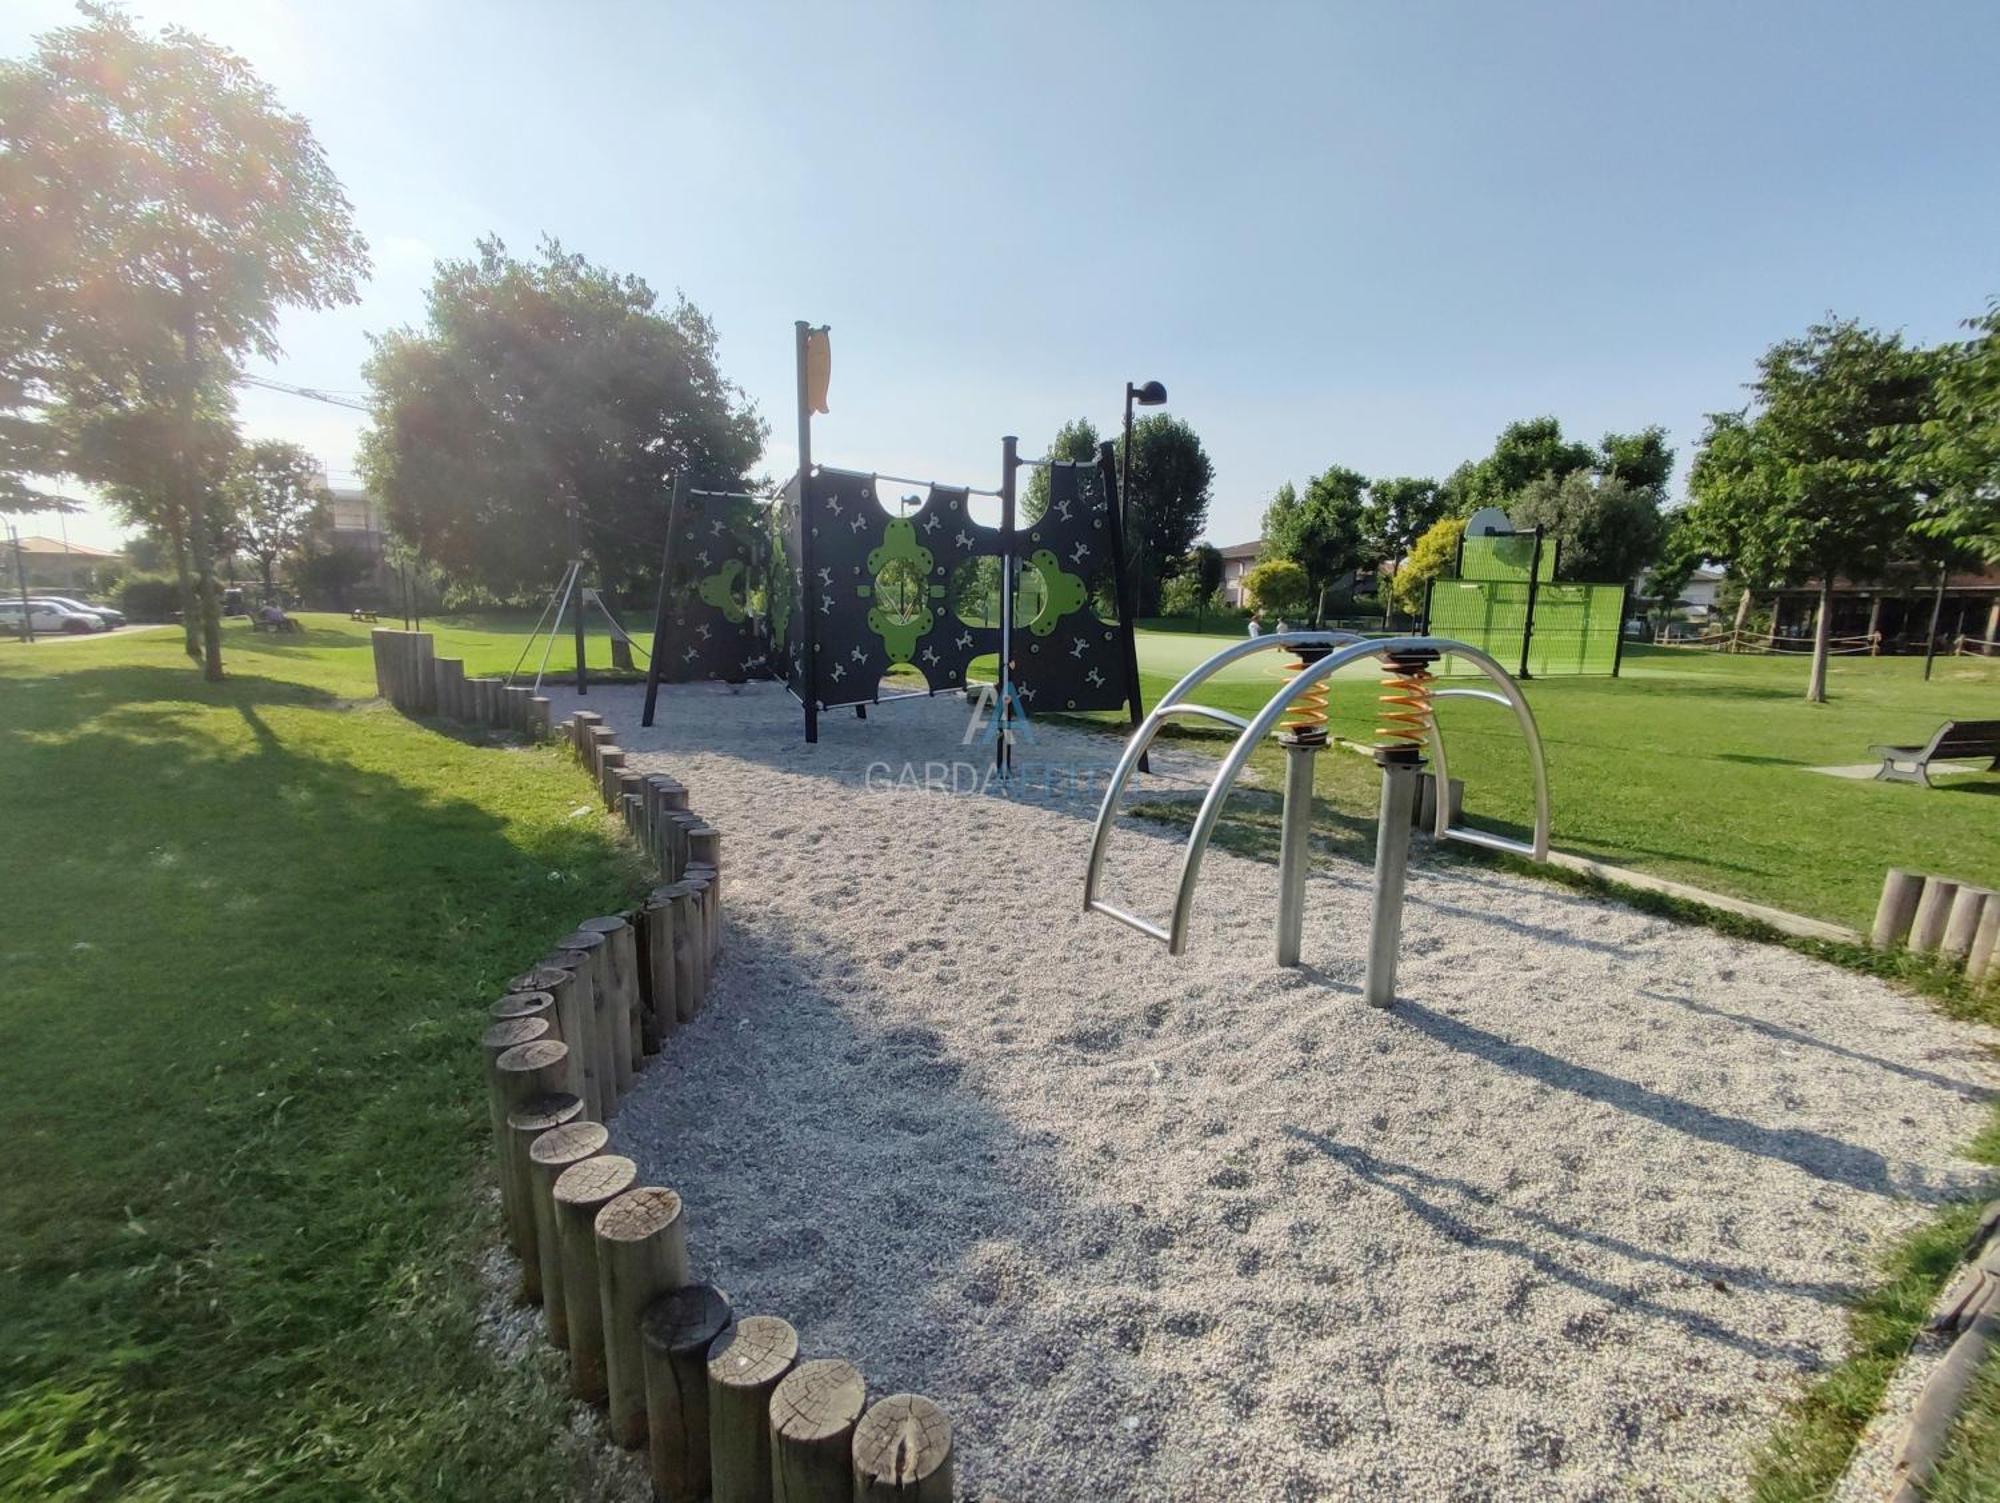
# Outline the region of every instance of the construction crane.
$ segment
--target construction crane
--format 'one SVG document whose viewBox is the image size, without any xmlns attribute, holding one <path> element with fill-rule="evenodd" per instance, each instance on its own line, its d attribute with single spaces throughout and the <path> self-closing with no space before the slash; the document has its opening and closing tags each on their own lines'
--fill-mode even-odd
<svg viewBox="0 0 2000 1503">
<path fill-rule="evenodd" d="M 286 393 L 332 405 L 364 412 L 371 410 L 367 402 L 357 398 L 335 394 L 312 388 L 285 383 L 258 376 L 245 374 L 237 377 L 237 384 Z"/>
</svg>

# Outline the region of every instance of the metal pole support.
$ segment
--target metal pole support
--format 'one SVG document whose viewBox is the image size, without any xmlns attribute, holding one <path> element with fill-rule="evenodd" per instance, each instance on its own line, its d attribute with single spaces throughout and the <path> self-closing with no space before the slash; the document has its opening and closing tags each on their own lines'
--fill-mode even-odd
<svg viewBox="0 0 2000 1503">
<path fill-rule="evenodd" d="M 1316 754 L 1325 743 L 1323 737 L 1312 739 L 1286 737 L 1281 742 L 1287 755 L 1281 823 L 1281 842 L 1279 858 L 1279 910 L 1276 951 L 1279 966 L 1298 966 L 1300 959 L 1306 874 L 1309 866 L 1309 851 Z"/>
<path fill-rule="evenodd" d="M 1373 890 L 1373 904 L 1363 1000 L 1370 1006 L 1387 1007 L 1393 1005 L 1412 824 L 1412 811 L 1422 763 L 1418 758 L 1381 758 L 1382 784 Z"/>
</svg>

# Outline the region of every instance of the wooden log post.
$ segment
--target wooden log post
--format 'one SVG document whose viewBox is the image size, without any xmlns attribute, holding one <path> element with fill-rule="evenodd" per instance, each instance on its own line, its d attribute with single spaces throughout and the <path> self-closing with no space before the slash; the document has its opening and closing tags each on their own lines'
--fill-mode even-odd
<svg viewBox="0 0 2000 1503">
<path fill-rule="evenodd" d="M 499 1020 L 489 1024 L 481 1038 L 488 1088 L 489 1118 L 494 1160 L 500 1188 L 503 1218 L 510 1243 L 518 1247 L 519 1212 L 513 1203 L 513 1189 L 504 1171 L 507 1149 L 506 1118 L 509 1108 L 498 1072 L 498 1059 L 511 1049 L 552 1036 L 552 1025 L 544 1018 L 516 1018 Z"/>
<path fill-rule="evenodd" d="M 1983 907 L 1979 926 L 1967 958 L 1966 967 L 1967 981 L 1975 985 L 1983 985 L 2000 975 L 2000 968 L 1995 965 L 1996 950 L 2000 950 L 2000 899 L 1990 899 Z"/>
<path fill-rule="evenodd" d="M 447 658 L 436 658 L 433 665 L 436 683 L 437 712 L 441 718 L 457 719 L 456 684 L 463 679 L 463 663 L 461 659 Z"/>
<path fill-rule="evenodd" d="M 1933 954 L 1941 944 L 1959 883 L 1938 877 L 1926 877 L 1911 929 L 1909 947 L 1916 954 Z"/>
<path fill-rule="evenodd" d="M 704 997 L 712 979 L 720 950 L 720 911 L 716 888 L 719 875 L 713 868 L 691 860 L 682 879 L 695 887 L 700 915 L 701 954 Z"/>
<path fill-rule="evenodd" d="M 478 677 L 468 681 L 471 698 L 471 708 L 470 723 L 482 726 L 491 725 L 492 715 L 493 691 L 496 680 L 484 677 Z"/>
<path fill-rule="evenodd" d="M 546 742 L 552 738 L 552 703 L 547 697 L 531 694 L 528 712 L 529 735 L 537 742 Z"/>
<path fill-rule="evenodd" d="M 429 632 L 415 632 L 413 645 L 414 693 L 417 713 L 433 716 L 437 711 L 435 667 L 435 639 Z"/>
<path fill-rule="evenodd" d="M 529 731 L 529 701 L 534 697 L 532 688 L 526 685 L 507 685 L 502 688 L 506 706 L 506 718 L 509 728 L 525 736 Z"/>
<path fill-rule="evenodd" d="M 773 1390 L 795 1365 L 798 1345 L 795 1329 L 779 1317 L 755 1315 L 746 1317 L 718 1337 L 709 1352 L 707 1366 L 712 1492 L 713 1503 L 771 1503 L 773 1481 L 768 1413 Z"/>
<path fill-rule="evenodd" d="M 710 867 L 716 874 L 713 884 L 713 898 L 719 909 L 722 892 L 722 863 L 719 830 L 705 822 L 700 822 L 688 828 L 689 863 Z"/>
<path fill-rule="evenodd" d="M 507 1154 L 502 1172 L 513 1189 L 514 1201 L 520 1211 L 529 1246 L 521 1252 L 522 1272 L 521 1297 L 529 1303 L 546 1303 L 547 1295 L 541 1226 L 535 1212 L 534 1186 L 530 1150 L 533 1142 L 545 1133 L 581 1116 L 581 1099 L 565 1090 L 531 1098 L 508 1112 Z"/>
<path fill-rule="evenodd" d="M 618 807 L 624 813 L 628 829 L 637 841 L 644 845 L 646 837 L 643 796 L 644 779 L 642 774 L 627 766 L 619 771 L 615 781 Z"/>
<path fill-rule="evenodd" d="M 663 884 L 650 892 L 637 920 L 646 939 L 646 961 L 649 969 L 654 1025 L 662 1044 L 679 1027 L 678 974 L 675 959 L 675 919 L 674 900 L 679 892 L 678 884 Z"/>
<path fill-rule="evenodd" d="M 680 891 L 674 900 L 676 995 L 680 1023 L 689 1023 L 701 1012 L 706 1000 L 706 973 L 703 961 L 703 931 L 699 883 L 685 876 L 675 887 Z"/>
<path fill-rule="evenodd" d="M 601 1123 L 578 1118 L 537 1136 L 529 1147 L 530 1181 L 542 1282 L 546 1334 L 551 1343 L 561 1349 L 568 1347 L 567 1297 L 553 1201 L 554 1182 L 566 1168 L 606 1152 L 610 1133 Z"/>
<path fill-rule="evenodd" d="M 1886 873 L 1870 938 L 1872 946 L 1879 950 L 1889 950 L 1901 945 L 1908 937 L 1915 917 L 1923 885 L 1922 875 L 1899 868 L 1890 868 Z"/>
<path fill-rule="evenodd" d="M 625 768 L 626 752 L 614 743 L 600 747 L 598 755 L 598 778 L 600 794 L 607 808 L 616 812 L 619 808 L 620 791 L 618 776 Z"/>
<path fill-rule="evenodd" d="M 1976 936 L 1984 909 L 1994 898 L 1990 890 L 1966 884 L 1961 885 L 1954 896 L 1939 950 L 1945 958 L 1963 963 L 1968 957 Z"/>
<path fill-rule="evenodd" d="M 623 1043 L 623 1052 L 616 1057 L 622 1066 L 617 1075 L 621 1092 L 629 1091 L 644 1059 L 641 988 L 639 979 L 636 935 L 632 924 L 622 915 L 610 915 L 585 920 L 578 929 L 603 935 L 604 970 L 610 984 L 612 1025 L 615 1038 Z"/>
<path fill-rule="evenodd" d="M 663 1296 L 647 1308 L 641 1322 L 650 1470 L 658 1503 L 697 1503 L 709 1497 L 711 1484 L 707 1353 L 734 1319 L 727 1294 L 710 1283 L 692 1283 Z"/>
<path fill-rule="evenodd" d="M 543 969 L 559 972 L 564 979 L 546 986 L 557 999 L 559 1026 L 581 1060 L 574 1070 L 582 1088 L 572 1087 L 585 1100 L 587 1116 L 606 1121 L 604 1088 L 596 1040 L 596 1001 L 590 952 L 557 950 L 544 960 Z"/>
<path fill-rule="evenodd" d="M 853 1496 L 852 1440 L 866 1404 L 866 1387 L 860 1371 L 840 1359 L 822 1359 L 801 1363 L 782 1379 L 770 1398 L 773 1503 L 850 1503 Z"/>
<path fill-rule="evenodd" d="M 519 1197 L 520 1179 L 515 1175 L 511 1139 L 507 1124 L 510 1116 L 539 1098 L 559 1094 L 568 1077 L 568 1047 L 558 1040 L 545 1037 L 509 1048 L 496 1059 L 494 1069 L 502 1106 L 499 1170 L 511 1244 L 524 1265 L 523 1290 L 539 1284 L 539 1272 L 529 1277 L 524 1268 L 536 1256 L 531 1203 Z"/>
<path fill-rule="evenodd" d="M 641 1325 L 646 1311 L 659 1297 L 691 1283 L 684 1208 L 679 1193 L 663 1187 L 649 1186 L 630 1190 L 603 1207 L 596 1221 L 610 1428 L 615 1443 L 632 1449 L 647 1443 L 647 1402 Z"/>
<path fill-rule="evenodd" d="M 630 1158 L 606 1153 L 569 1165 L 556 1177 L 551 1194 L 561 1260 L 571 1368 L 571 1390 L 577 1397 L 599 1404 L 606 1402 L 605 1339 L 595 1225 L 597 1212 L 636 1185 L 639 1170 Z"/>
<path fill-rule="evenodd" d="M 596 931 L 580 929 L 560 939 L 554 960 L 560 965 L 563 956 L 578 955 L 584 964 L 575 968 L 580 976 L 587 973 L 590 985 L 589 1020 L 587 1024 L 591 1066 L 598 1080 L 596 1118 L 609 1122 L 616 1114 L 620 1099 L 629 1080 L 629 1063 L 626 1068 L 627 1080 L 622 1084 L 618 1061 L 623 1054 L 609 970 L 605 937 Z"/>
<path fill-rule="evenodd" d="M 391 689 L 387 639 L 390 630 L 376 626 L 370 633 L 377 697 L 386 700 L 390 698 Z"/>
<path fill-rule="evenodd" d="M 913 1394 L 895 1394 L 872 1404 L 856 1428 L 853 1441 L 853 1503 L 953 1503 L 952 1427 L 948 1416 L 932 1400 Z"/>
<path fill-rule="evenodd" d="M 567 733 L 570 744 L 580 760 L 588 764 L 591 744 L 590 738 L 594 728 L 602 724 L 602 716 L 596 712 L 579 710 L 574 712 L 567 723 Z"/>
<path fill-rule="evenodd" d="M 571 1080 L 565 1088 L 584 1100 L 586 1115 L 593 1115 L 588 1070 L 588 1035 L 584 1020 L 579 1015 L 580 1008 L 587 1008 L 588 994 L 580 990 L 574 972 L 564 966 L 544 964 L 509 979 L 510 995 L 544 993 L 550 996 L 555 1035 L 571 1046 Z"/>
<path fill-rule="evenodd" d="M 545 989 L 511 991 L 501 997 L 490 1009 L 489 1016 L 495 1022 L 516 1018 L 542 1018 L 549 1023 L 552 1035 L 559 1038 L 563 1036 L 553 994 Z"/>
</svg>

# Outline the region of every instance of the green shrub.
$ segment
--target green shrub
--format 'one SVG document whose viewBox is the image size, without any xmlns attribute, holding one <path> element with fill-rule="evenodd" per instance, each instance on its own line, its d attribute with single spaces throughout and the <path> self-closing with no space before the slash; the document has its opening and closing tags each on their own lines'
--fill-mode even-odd
<svg viewBox="0 0 2000 1503">
<path fill-rule="evenodd" d="M 117 603 L 119 609 L 131 620 L 137 622 L 166 622 L 172 620 L 181 607 L 177 581 L 172 577 L 136 575 L 125 581 L 119 589 Z"/>
</svg>

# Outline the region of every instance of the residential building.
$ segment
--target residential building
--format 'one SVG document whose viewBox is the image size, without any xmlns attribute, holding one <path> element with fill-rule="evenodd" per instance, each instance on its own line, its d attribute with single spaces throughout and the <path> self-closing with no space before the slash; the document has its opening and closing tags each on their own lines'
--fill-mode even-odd
<svg viewBox="0 0 2000 1503">
<path fill-rule="evenodd" d="M 97 587 L 103 570 L 121 568 L 125 562 L 123 552 L 95 548 L 79 543 L 37 535 L 25 535 L 18 540 L 29 587 L 84 596 Z M 5 580 L 0 580 L 0 593 L 11 593 L 19 585 L 12 558 L 6 558 Z M 4 538 L 0 538 L 0 550 L 4 550 Z"/>
<path fill-rule="evenodd" d="M 1257 561 L 1264 547 L 1262 538 L 1253 541 L 1218 549 L 1222 563 L 1222 578 L 1221 587 L 1226 601 L 1231 607 L 1242 608 L 1246 605 L 1243 584 L 1244 577 Z"/>
</svg>

